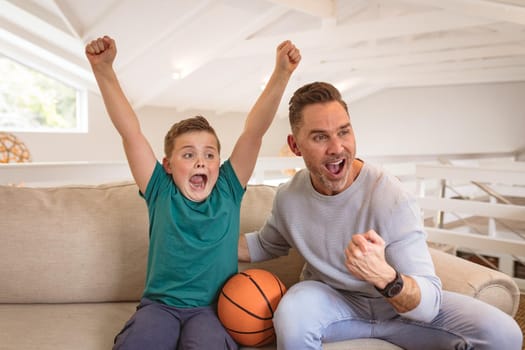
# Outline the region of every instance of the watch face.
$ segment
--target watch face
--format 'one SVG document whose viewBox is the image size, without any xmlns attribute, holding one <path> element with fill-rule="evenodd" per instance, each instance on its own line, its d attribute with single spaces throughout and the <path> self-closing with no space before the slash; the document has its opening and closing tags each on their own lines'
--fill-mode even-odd
<svg viewBox="0 0 525 350">
<path fill-rule="evenodd" d="M 387 298 L 391 298 L 399 294 L 401 291 L 403 287 L 404 283 L 402 276 L 396 270 L 396 275 L 395 279 L 391 282 L 383 289 L 376 288 L 383 296 Z"/>
<path fill-rule="evenodd" d="M 393 297 L 400 293 L 403 287 L 403 283 L 396 282 L 388 291 L 388 297 Z"/>
</svg>

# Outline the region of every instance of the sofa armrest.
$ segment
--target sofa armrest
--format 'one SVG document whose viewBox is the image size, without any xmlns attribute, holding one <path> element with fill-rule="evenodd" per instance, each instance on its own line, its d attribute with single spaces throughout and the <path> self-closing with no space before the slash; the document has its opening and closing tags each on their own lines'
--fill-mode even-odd
<svg viewBox="0 0 525 350">
<path fill-rule="evenodd" d="M 435 267 L 436 271 L 443 284 L 443 289 L 468 295 L 488 303 L 498 308 L 512 316 L 516 314 L 519 304 L 520 291 L 515 281 L 509 276 L 503 273 L 438 250 L 429 247 Z"/>
</svg>

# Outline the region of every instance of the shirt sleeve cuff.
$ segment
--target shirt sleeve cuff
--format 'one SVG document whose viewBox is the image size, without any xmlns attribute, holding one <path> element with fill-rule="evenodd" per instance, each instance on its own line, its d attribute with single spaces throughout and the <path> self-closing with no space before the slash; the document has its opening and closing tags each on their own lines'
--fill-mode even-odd
<svg viewBox="0 0 525 350">
<path fill-rule="evenodd" d="M 441 288 L 426 278 L 419 276 L 409 276 L 415 280 L 419 287 L 421 292 L 421 300 L 417 307 L 407 312 L 399 314 L 402 316 L 411 319 L 428 323 L 432 321 L 438 314 L 441 304 L 442 297 Z"/>
<path fill-rule="evenodd" d="M 257 262 L 267 260 L 275 257 L 265 251 L 260 243 L 258 231 L 253 231 L 255 232 L 250 232 L 245 234 L 251 262 Z"/>
</svg>

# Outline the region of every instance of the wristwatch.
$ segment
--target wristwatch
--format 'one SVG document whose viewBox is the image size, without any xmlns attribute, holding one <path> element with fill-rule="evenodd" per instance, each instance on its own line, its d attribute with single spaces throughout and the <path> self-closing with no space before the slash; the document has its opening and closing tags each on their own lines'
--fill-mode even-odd
<svg viewBox="0 0 525 350">
<path fill-rule="evenodd" d="M 404 284 L 403 279 L 400 273 L 396 270 L 396 274 L 395 279 L 386 285 L 385 288 L 381 289 L 375 287 L 377 291 L 387 298 L 391 298 L 397 295 L 401 292 L 402 289 Z"/>
</svg>

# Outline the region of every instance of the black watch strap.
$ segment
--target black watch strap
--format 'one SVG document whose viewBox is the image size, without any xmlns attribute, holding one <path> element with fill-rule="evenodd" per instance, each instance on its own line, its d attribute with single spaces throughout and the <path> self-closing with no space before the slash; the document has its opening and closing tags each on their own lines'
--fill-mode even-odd
<svg viewBox="0 0 525 350">
<path fill-rule="evenodd" d="M 375 287 L 377 291 L 387 298 L 391 298 L 399 294 L 401 291 L 403 287 L 404 283 L 403 279 L 400 273 L 396 270 L 396 275 L 393 281 L 392 281 L 385 286 L 385 288 L 381 289 Z"/>
</svg>

